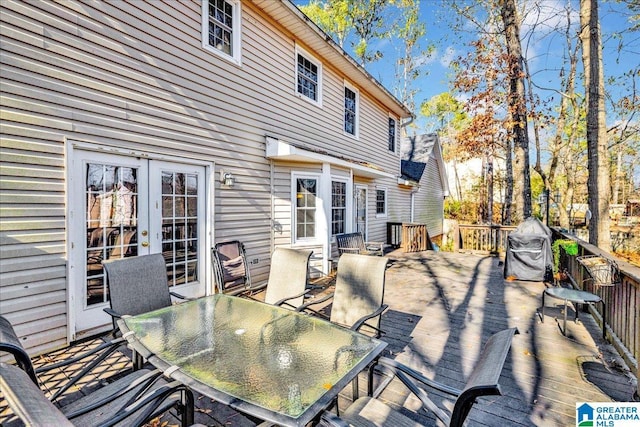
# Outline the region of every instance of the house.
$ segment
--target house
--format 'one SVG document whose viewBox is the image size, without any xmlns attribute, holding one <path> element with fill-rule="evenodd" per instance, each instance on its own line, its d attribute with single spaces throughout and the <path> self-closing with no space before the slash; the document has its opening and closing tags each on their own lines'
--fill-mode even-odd
<svg viewBox="0 0 640 427">
<path fill-rule="evenodd" d="M 442 154 L 442 149 L 437 133 L 426 134 L 402 138 L 401 149 L 402 153 L 400 185 L 411 188 L 409 221 L 413 223 L 426 223 L 429 236 L 440 243 L 443 233 L 444 211 L 444 198 L 449 195 L 449 189 L 447 176 Z"/>
<path fill-rule="evenodd" d="M 384 240 L 387 221 L 408 221 L 412 188 L 399 184 L 401 123 L 412 113 L 287 0 L 216 0 L 161 2 L 87 2 L 79 0 L 47 0 L 28 2 L 10 0 L 1 2 L 2 52 L 1 61 L 2 91 L 0 312 L 9 318 L 33 355 L 108 329 L 109 320 L 102 310 L 109 302 L 101 262 L 106 259 L 162 252 L 165 256 L 171 289 L 191 297 L 213 293 L 210 251 L 215 242 L 237 239 L 245 243 L 254 282 L 267 281 L 272 250 L 278 246 L 313 249 L 313 274 L 328 272 L 334 233 L 361 230 L 369 240 Z"/>
</svg>

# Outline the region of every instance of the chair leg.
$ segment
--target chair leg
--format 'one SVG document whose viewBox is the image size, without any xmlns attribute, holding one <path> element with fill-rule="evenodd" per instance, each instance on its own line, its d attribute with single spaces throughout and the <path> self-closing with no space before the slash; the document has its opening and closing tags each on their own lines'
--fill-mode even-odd
<svg viewBox="0 0 640 427">
<path fill-rule="evenodd" d="M 195 400 L 193 394 L 191 390 L 185 388 L 182 391 L 182 404 L 178 411 L 181 416 L 181 421 L 182 427 L 188 427 L 194 424 L 194 410 Z"/>
</svg>

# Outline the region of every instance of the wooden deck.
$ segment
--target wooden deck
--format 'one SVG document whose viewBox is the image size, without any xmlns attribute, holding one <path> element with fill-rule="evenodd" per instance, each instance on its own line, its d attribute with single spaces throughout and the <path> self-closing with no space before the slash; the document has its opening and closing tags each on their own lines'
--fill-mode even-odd
<svg viewBox="0 0 640 427">
<path fill-rule="evenodd" d="M 457 387 L 461 387 L 472 368 L 482 345 L 492 333 L 515 325 L 521 333 L 516 336 L 501 379 L 503 396 L 482 399 L 474 407 L 469 416 L 474 426 L 575 426 L 575 402 L 629 401 L 635 388 L 634 380 L 611 346 L 602 342 L 601 331 L 588 313 L 580 313 L 581 323 L 568 322 L 568 336 L 563 336 L 554 317 L 561 317 L 562 301 L 548 299 L 545 322 L 541 323 L 538 311 L 545 284 L 503 280 L 501 261 L 496 257 L 428 251 L 410 254 L 394 252 L 387 255 L 392 261 L 387 273 L 385 301 L 390 307 L 383 317 L 382 328 L 388 333 L 382 338 L 390 344 L 386 355 L 418 369 L 430 377 Z M 206 425 L 223 426 L 254 426 L 255 422 L 202 396 L 197 401 L 196 421 Z M 414 412 L 418 402 L 410 397 L 401 384 L 392 383 L 381 397 L 403 409 L 410 416 L 428 424 L 434 422 L 427 414 Z M 341 409 L 348 404 L 350 388 L 346 388 L 340 402 Z M 175 425 L 176 420 L 169 415 L 163 420 Z M 366 383 L 364 376 L 360 382 L 363 391 Z M 444 405 L 450 407 L 453 402 L 444 400 Z M 2 423 L 2 405 L 0 401 L 0 423 Z"/>
</svg>

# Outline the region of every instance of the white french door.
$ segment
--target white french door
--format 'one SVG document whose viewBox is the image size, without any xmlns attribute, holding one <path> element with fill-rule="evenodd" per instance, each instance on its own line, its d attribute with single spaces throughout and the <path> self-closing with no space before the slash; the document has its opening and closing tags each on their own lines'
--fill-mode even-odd
<svg viewBox="0 0 640 427">
<path fill-rule="evenodd" d="M 206 169 L 202 166 L 160 161 L 88 151 L 74 151 L 70 171 L 70 206 L 69 239 L 71 243 L 69 261 L 70 301 L 73 339 L 83 332 L 110 323 L 110 318 L 102 309 L 108 306 L 109 296 L 102 265 L 103 260 L 137 256 L 152 253 L 163 253 L 166 262 L 168 283 L 171 289 L 186 296 L 199 296 L 205 294 L 206 260 Z"/>
</svg>

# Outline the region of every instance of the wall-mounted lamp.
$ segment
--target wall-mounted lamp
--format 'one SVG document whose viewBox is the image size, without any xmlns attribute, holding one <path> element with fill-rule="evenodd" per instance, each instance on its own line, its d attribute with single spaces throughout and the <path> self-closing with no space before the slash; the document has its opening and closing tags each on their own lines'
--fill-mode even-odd
<svg viewBox="0 0 640 427">
<path fill-rule="evenodd" d="M 220 172 L 220 182 L 224 185 L 229 187 L 233 187 L 234 183 L 234 177 L 231 172 L 226 172 L 222 169 Z"/>
</svg>

